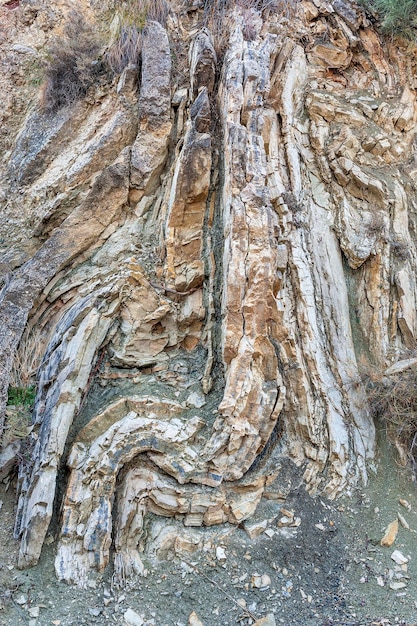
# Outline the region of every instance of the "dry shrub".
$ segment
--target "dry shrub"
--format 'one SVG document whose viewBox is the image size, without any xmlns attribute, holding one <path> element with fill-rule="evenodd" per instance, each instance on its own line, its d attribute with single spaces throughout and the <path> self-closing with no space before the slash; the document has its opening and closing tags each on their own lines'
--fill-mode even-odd
<svg viewBox="0 0 417 626">
<path fill-rule="evenodd" d="M 216 52 L 219 58 L 223 55 L 227 44 L 228 25 L 227 20 L 228 16 L 233 9 L 238 6 L 243 10 L 244 21 L 243 28 L 243 33 L 245 40 L 250 41 L 256 38 L 256 31 L 253 21 L 253 15 L 252 11 L 256 11 L 266 16 L 273 14 L 277 14 L 288 19 L 294 17 L 299 0 L 204 0 L 204 18 L 205 24 L 209 29 L 213 36 Z"/>
<path fill-rule="evenodd" d="M 129 65 L 138 65 L 140 60 L 142 41 L 142 36 L 140 31 L 134 26 L 121 26 L 119 32 L 117 39 L 109 49 L 105 56 L 106 63 L 114 74 L 121 74 L 124 69 Z"/>
<path fill-rule="evenodd" d="M 28 333 L 23 335 L 14 359 L 11 372 L 10 386 L 17 389 L 24 389 L 29 388 L 34 385 L 35 380 L 39 367 L 43 353 L 43 342 L 39 331 L 33 330 Z"/>
<path fill-rule="evenodd" d="M 64 28 L 63 36 L 55 42 L 49 50 L 44 80 L 42 102 L 44 109 L 51 111 L 56 111 L 61 108 L 72 104 L 86 95 L 90 87 L 94 84 L 101 69 L 101 64 L 98 59 L 100 51 L 100 45 L 92 27 L 86 21 L 82 14 L 77 11 L 71 11 L 69 18 Z"/>
<path fill-rule="evenodd" d="M 118 17 L 118 31 L 114 41 L 106 53 L 105 58 L 106 63 L 114 74 L 120 74 L 129 65 L 139 65 L 141 52 L 142 40 L 142 32 L 146 27 L 147 21 L 156 21 L 165 26 L 169 12 L 169 7 L 166 0 L 129 0 L 115 5 Z"/>
<path fill-rule="evenodd" d="M 365 383 L 371 412 L 374 418 L 380 419 L 385 425 L 389 436 L 405 450 L 411 461 L 416 472 L 417 468 L 417 366 L 413 365 L 401 372 L 387 376 L 379 375 L 375 372 L 368 377 Z"/>
</svg>

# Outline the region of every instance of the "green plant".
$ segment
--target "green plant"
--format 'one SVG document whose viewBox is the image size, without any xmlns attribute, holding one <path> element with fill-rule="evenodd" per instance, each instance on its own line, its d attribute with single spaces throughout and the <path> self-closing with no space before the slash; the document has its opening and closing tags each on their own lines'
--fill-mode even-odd
<svg viewBox="0 0 417 626">
<path fill-rule="evenodd" d="M 364 7 L 372 12 L 376 12 L 380 18 L 381 22 L 381 28 L 382 32 L 393 35 L 398 35 L 410 39 L 415 39 L 415 29 L 417 26 L 417 0 L 361 0 L 361 3 Z"/>
<path fill-rule="evenodd" d="M 64 29 L 63 37 L 53 43 L 49 50 L 43 86 L 42 105 L 46 110 L 53 111 L 72 104 L 76 101 L 85 96 L 90 88 L 95 82 L 102 69 L 99 57 L 101 47 L 92 26 L 88 24 L 82 14 L 74 10 L 70 14 Z"/>
<path fill-rule="evenodd" d="M 35 388 L 33 385 L 28 387 L 16 387 L 10 386 L 8 392 L 8 398 L 7 405 L 20 406 L 29 408 L 33 405 L 35 398 Z"/>
</svg>

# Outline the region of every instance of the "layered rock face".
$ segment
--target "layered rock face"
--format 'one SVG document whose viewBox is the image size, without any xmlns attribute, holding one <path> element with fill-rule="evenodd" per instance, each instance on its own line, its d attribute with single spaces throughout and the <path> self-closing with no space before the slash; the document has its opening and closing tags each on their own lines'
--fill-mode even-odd
<svg viewBox="0 0 417 626">
<path fill-rule="evenodd" d="M 128 65 L 118 79 L 89 93 L 88 98 L 54 112 L 42 110 L 36 99 L 11 129 L 4 176 L 2 287 L 0 302 L 1 411 L 4 416 L 11 373 L 32 340 L 36 344 L 38 364 L 31 433 L 19 468 L 16 537 L 20 542 L 20 567 L 36 564 L 51 522 L 59 528 L 55 571 L 60 579 L 83 585 L 108 565 L 113 541 L 115 578 L 120 582 L 144 570 L 143 557 L 155 542 L 166 550 L 203 537 L 203 526 L 238 524 L 253 514 L 267 484 L 279 480 L 279 464 L 286 458 L 303 467 L 306 487 L 333 497 L 365 477 L 375 454 L 374 432 L 358 362 L 385 369 L 414 347 L 416 330 L 415 161 L 416 103 L 412 55 L 383 45 L 361 11 L 346 1 L 316 1 L 291 4 L 290 15 L 276 8 L 263 12 L 236 4 L 226 16 L 221 61 L 217 57 L 218 46 L 196 6 L 173 6 L 166 25 L 149 20 L 143 32 L 141 66 Z M 165 533 L 163 524 L 145 532 L 148 512 L 194 529 L 191 534 Z M 173 65 L 173 33 L 188 52 L 187 74 Z M 26 40 L 42 32 L 42 9 L 24 26 Z M 15 10 L 2 6 L 2 21 L 23 20 L 28 11 L 23 2 Z M 85 12 L 94 20 L 94 2 Z M 2 43 L 13 51 L 14 40 Z"/>
</svg>

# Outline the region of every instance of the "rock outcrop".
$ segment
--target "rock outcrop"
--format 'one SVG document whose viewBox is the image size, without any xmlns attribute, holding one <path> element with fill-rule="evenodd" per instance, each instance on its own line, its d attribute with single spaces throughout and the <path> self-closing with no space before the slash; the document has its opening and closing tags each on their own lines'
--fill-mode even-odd
<svg viewBox="0 0 417 626">
<path fill-rule="evenodd" d="M 334 497 L 366 478 L 375 454 L 374 428 L 358 363 L 383 370 L 402 359 L 416 341 L 415 136 L 417 116 L 413 56 L 390 44 L 384 46 L 361 10 L 345 0 L 304 2 L 291 5 L 291 15 L 231 6 L 221 46 L 198 11 L 173 6 L 166 25 L 148 20 L 142 34 L 141 65 L 127 64 L 120 77 L 91 90 L 87 98 L 57 112 L 40 109 L 36 86 L 25 86 L 33 101 L 10 126 L 1 192 L 5 210 L 0 224 L 4 253 L 0 261 L 3 284 L 0 294 L 0 413 L 4 416 L 13 367 L 24 367 L 25 346 L 35 335 L 37 359 L 36 395 L 25 461 L 20 463 L 15 534 L 20 543 L 19 566 L 35 565 L 52 520 L 59 530 L 55 567 L 59 578 L 83 585 L 108 565 L 113 541 L 115 578 L 120 582 L 145 570 L 144 559 L 151 546 L 143 531 L 146 513 L 181 520 L 187 528 L 240 523 L 253 514 L 267 484 L 279 480 L 279 462 L 286 458 L 303 467 L 307 489 Z M 38 41 L 33 52 L 16 51 L 17 33 L 12 27 L 1 46 L 19 54 L 37 55 L 61 22 L 46 23 L 47 3 L 28 21 L 24 2 L 14 8 L 0 7 L 0 17 L 23 29 L 22 41 Z M 99 22 L 100 12 L 84 7 L 88 19 Z M 2 70 L 2 83 L 10 82 L 11 66 Z"/>
</svg>

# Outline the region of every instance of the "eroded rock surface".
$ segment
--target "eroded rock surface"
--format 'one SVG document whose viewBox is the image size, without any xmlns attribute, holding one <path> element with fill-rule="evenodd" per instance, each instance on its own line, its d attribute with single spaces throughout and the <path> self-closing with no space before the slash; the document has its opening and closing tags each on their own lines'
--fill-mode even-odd
<svg viewBox="0 0 417 626">
<path fill-rule="evenodd" d="M 20 542 L 20 567 L 36 564 L 52 519 L 59 527 L 56 567 L 58 578 L 84 585 L 109 564 L 111 542 L 115 544 L 114 571 L 118 582 L 145 570 L 146 554 L 156 550 L 143 532 L 146 513 L 182 519 L 186 528 L 239 523 L 253 515 L 269 479 L 279 480 L 279 460 L 288 459 L 303 467 L 307 489 L 334 497 L 366 477 L 375 452 L 374 430 L 358 363 L 388 369 L 416 344 L 415 160 L 416 104 L 413 55 L 382 44 L 360 10 L 342 0 L 331 3 L 305 1 L 295 5 L 291 16 L 236 7 L 228 14 L 221 65 L 208 27 L 174 8 L 166 26 L 149 21 L 142 35 L 141 65 L 130 64 L 114 82 L 91 91 L 88 98 L 54 114 L 42 111 L 36 97 L 12 129 L 3 170 L 1 234 L 4 242 L 0 304 L 0 409 L 3 416 L 10 378 L 18 358 L 22 367 L 30 337 L 37 337 L 37 379 L 28 457 L 19 467 L 19 501 L 15 532 Z M 181 20 L 187 68 L 175 67 L 172 39 L 177 20 Z M 13 18 L 18 26 L 25 13 L 18 6 Z M 13 47 L 16 28 L 1 45 Z M 30 32 L 40 32 L 41 10 Z"/>
</svg>

